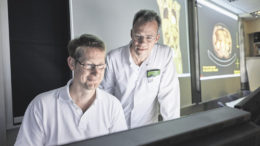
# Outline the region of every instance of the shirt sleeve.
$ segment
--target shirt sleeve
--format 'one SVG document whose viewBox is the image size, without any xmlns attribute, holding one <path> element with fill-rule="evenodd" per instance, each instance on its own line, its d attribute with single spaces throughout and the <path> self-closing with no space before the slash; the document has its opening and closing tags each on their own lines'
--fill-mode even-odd
<svg viewBox="0 0 260 146">
<path fill-rule="evenodd" d="M 179 81 L 177 73 L 175 67 L 173 57 L 173 52 L 170 48 L 170 53 L 167 53 L 168 56 L 166 57 L 167 59 L 166 63 L 163 68 L 161 80 L 159 90 L 158 97 L 157 95 L 160 106 L 160 113 L 163 118 L 163 120 L 168 120 L 178 118 L 180 117 L 180 96 Z"/>
<path fill-rule="evenodd" d="M 44 134 L 42 121 L 42 115 L 39 109 L 39 106 L 37 106 L 32 102 L 28 107 L 23 118 L 23 119 L 18 135 L 16 139 L 15 146 L 36 146 L 36 145 L 40 146 L 45 144 L 44 141 Z"/>
<path fill-rule="evenodd" d="M 109 54 L 106 58 L 106 68 L 103 81 L 101 82 L 100 87 L 101 88 L 109 93 L 113 95 L 115 95 L 114 92 L 114 87 L 115 81 L 114 83 L 115 79 L 114 74 L 112 66 L 112 63 L 110 59 L 110 58 Z"/>
<path fill-rule="evenodd" d="M 109 130 L 110 133 L 117 132 L 125 130 L 127 130 L 127 126 L 123 110 L 120 102 L 116 99 L 115 100 L 112 112 L 113 116 L 112 117 L 112 121 L 111 128 Z"/>
</svg>

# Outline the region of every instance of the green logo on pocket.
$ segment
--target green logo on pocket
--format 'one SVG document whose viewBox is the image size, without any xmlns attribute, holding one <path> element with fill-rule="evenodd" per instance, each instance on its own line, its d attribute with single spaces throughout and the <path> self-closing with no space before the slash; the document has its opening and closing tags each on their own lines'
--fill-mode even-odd
<svg viewBox="0 0 260 146">
<path fill-rule="evenodd" d="M 152 70 L 148 70 L 147 73 L 147 77 L 154 77 L 160 75 L 160 69 L 154 69 Z"/>
</svg>

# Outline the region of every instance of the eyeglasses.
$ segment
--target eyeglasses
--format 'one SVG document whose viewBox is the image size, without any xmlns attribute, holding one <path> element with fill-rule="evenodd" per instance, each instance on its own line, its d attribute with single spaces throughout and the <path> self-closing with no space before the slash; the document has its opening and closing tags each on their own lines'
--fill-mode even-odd
<svg viewBox="0 0 260 146">
<path fill-rule="evenodd" d="M 86 64 L 82 63 L 77 59 L 75 59 L 77 63 L 78 62 L 81 66 L 82 65 L 84 69 L 89 70 L 95 69 L 95 68 L 99 70 L 102 70 L 106 68 L 106 64 L 101 64 L 97 65 L 93 64 Z"/>
<path fill-rule="evenodd" d="M 133 38 L 135 41 L 139 41 L 144 39 L 148 42 L 151 42 L 155 40 L 157 38 L 154 36 L 150 35 L 144 36 L 137 34 L 136 33 L 133 37 Z"/>
</svg>

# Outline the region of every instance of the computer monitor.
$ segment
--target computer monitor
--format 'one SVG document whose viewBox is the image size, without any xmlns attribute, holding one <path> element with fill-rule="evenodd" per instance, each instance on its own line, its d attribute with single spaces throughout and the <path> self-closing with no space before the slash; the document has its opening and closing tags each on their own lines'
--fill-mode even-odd
<svg viewBox="0 0 260 146">
<path fill-rule="evenodd" d="M 215 109 L 198 113 L 177 119 L 150 125 L 142 127 L 120 132 L 107 135 L 69 144 L 65 146 L 105 146 L 135 146 L 139 145 L 154 146 L 169 146 L 173 145 L 184 146 L 190 145 L 195 146 L 206 146 L 210 145 L 219 146 L 240 146 L 244 145 L 249 146 L 259 146 L 260 127 L 250 121 L 250 113 L 245 111 L 233 108 L 225 107 Z"/>
<path fill-rule="evenodd" d="M 235 104 L 235 108 L 241 109 L 247 111 L 251 113 L 251 120 L 257 124 L 260 125 L 260 87 L 257 88 L 257 89 L 252 92 L 246 97 L 236 105 Z"/>
<path fill-rule="evenodd" d="M 260 67 L 260 57 L 247 57 L 246 60 L 246 65 L 248 80 L 249 84 L 249 88 L 251 92 L 252 92 L 258 88 L 259 86 L 260 88 L 260 78 L 259 74 L 260 70 L 259 65 Z"/>
</svg>

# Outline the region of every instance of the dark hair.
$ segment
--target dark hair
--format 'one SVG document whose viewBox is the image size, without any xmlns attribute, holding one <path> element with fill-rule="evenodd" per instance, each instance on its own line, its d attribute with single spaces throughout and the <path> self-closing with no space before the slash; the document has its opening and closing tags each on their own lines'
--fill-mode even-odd
<svg viewBox="0 0 260 146">
<path fill-rule="evenodd" d="M 161 24 L 161 19 L 160 17 L 155 11 L 151 10 L 141 10 L 137 12 L 134 17 L 133 22 L 133 28 L 135 24 L 138 21 L 149 22 L 155 20 L 156 20 L 158 26 L 158 30 L 160 28 Z"/>
<path fill-rule="evenodd" d="M 77 59 L 81 57 L 82 53 L 83 52 L 79 50 L 81 50 L 80 47 L 95 48 L 96 48 L 102 51 L 105 51 L 105 45 L 103 41 L 96 36 L 95 35 L 87 34 L 86 34 L 81 35 L 81 36 L 70 41 L 68 45 L 68 50 L 69 56 L 70 56 L 75 59 Z"/>
</svg>

